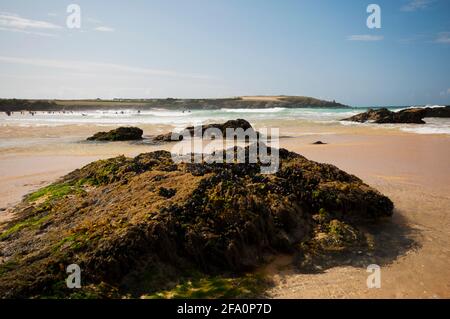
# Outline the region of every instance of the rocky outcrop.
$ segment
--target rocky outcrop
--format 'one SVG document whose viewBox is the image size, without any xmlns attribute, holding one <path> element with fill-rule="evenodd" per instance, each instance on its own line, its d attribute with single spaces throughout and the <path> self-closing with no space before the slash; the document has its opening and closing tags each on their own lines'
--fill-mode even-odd
<svg viewBox="0 0 450 319">
<path fill-rule="evenodd" d="M 366 112 L 358 114 L 349 118 L 343 119 L 345 121 L 351 121 L 365 123 L 363 122 L 368 122 L 380 124 L 425 124 L 424 118 L 429 117 L 450 117 L 450 107 L 440 107 L 436 108 L 412 108 L 401 110 L 397 112 L 392 112 L 386 108 L 376 109 L 377 110 L 370 109 Z"/>
<path fill-rule="evenodd" d="M 280 148 L 280 170 L 272 175 L 260 175 L 260 163 L 250 164 L 223 163 L 210 164 L 174 163 L 170 153 L 163 151 L 142 154 L 134 158 L 119 157 L 94 162 L 65 176 L 58 182 L 29 195 L 15 209 L 16 219 L 3 227 L 0 237 L 0 298 L 18 297 L 140 297 L 143 293 L 157 292 L 184 275 L 183 270 L 208 274 L 239 273 L 254 269 L 264 263 L 268 255 L 278 253 L 327 254 L 356 249 L 368 249 L 367 240 L 357 225 L 393 215 L 393 202 L 354 176 L 346 173 L 331 165 L 313 162 L 298 154 Z M 83 287 L 76 291 L 66 288 L 66 266 L 77 263 L 81 268 Z"/>
<path fill-rule="evenodd" d="M 445 107 L 425 108 L 426 112 L 426 113 L 425 117 L 429 117 L 446 118 L 450 118 L 450 106 L 446 106 L 447 107 Z"/>
<path fill-rule="evenodd" d="M 202 126 L 200 131 L 200 127 L 193 127 L 193 126 L 185 128 L 184 131 L 188 135 L 192 137 L 195 136 L 209 137 L 204 134 L 212 129 L 219 129 L 224 139 L 226 137 L 227 129 L 233 129 L 235 130 L 240 128 L 249 133 L 253 134 L 257 137 L 260 135 L 254 130 L 249 122 L 243 119 L 238 119 L 236 120 L 231 120 L 221 124 L 210 124 Z M 173 135 L 172 133 L 168 133 L 156 136 L 153 141 L 163 142 L 167 142 L 180 141 L 184 138 L 181 131 L 180 135 L 178 134 Z M 242 138 L 246 138 L 243 135 Z"/>
<path fill-rule="evenodd" d="M 134 127 L 119 127 L 119 128 L 112 130 L 108 132 L 99 132 L 95 134 L 87 139 L 89 141 L 127 141 L 138 140 L 142 139 L 143 132 L 140 128 Z"/>
<path fill-rule="evenodd" d="M 358 114 L 349 118 L 342 120 L 347 121 L 362 122 L 360 123 L 368 122 L 380 124 L 393 123 L 402 123 L 425 124 L 423 120 L 425 116 L 425 109 L 412 109 L 402 110 L 398 112 L 393 112 L 385 108 L 375 110 L 370 109 L 366 112 Z"/>
</svg>

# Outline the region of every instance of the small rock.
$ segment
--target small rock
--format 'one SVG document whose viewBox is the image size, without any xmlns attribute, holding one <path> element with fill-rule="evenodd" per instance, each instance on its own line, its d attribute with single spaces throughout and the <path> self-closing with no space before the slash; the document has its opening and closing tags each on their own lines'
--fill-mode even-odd
<svg viewBox="0 0 450 319">
<path fill-rule="evenodd" d="M 99 132 L 95 134 L 87 139 L 89 141 L 125 141 L 138 140 L 142 139 L 143 132 L 140 128 L 134 127 L 120 127 L 112 131 L 106 132 Z"/>
</svg>

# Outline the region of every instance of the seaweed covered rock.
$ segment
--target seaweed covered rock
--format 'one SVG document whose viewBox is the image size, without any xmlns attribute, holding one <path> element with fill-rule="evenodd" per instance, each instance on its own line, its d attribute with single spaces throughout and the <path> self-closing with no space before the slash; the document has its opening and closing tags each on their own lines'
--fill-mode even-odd
<svg viewBox="0 0 450 319">
<path fill-rule="evenodd" d="M 344 119 L 344 121 L 351 121 L 364 123 L 365 122 L 370 122 L 380 124 L 395 123 L 399 123 L 426 124 L 423 120 L 426 113 L 425 109 L 410 109 L 402 110 L 398 112 L 393 112 L 385 108 L 381 108 L 376 110 L 370 109 L 366 112 L 358 114 L 349 118 Z"/>
<path fill-rule="evenodd" d="M 201 132 L 199 127 L 192 126 L 184 128 L 184 132 L 191 137 L 196 136 L 200 136 L 209 135 L 205 133 L 211 132 L 212 129 L 216 129 L 219 130 L 223 138 L 225 138 L 227 133 L 227 129 L 234 129 L 232 130 L 241 129 L 251 134 L 255 134 L 255 138 L 259 134 L 255 131 L 254 131 L 250 123 L 243 119 L 238 119 L 236 120 L 230 120 L 224 123 L 216 124 L 210 124 L 201 126 Z M 178 141 L 183 140 L 183 135 L 174 135 L 171 133 L 167 133 L 159 135 L 154 138 L 155 141 L 167 142 Z"/>
<path fill-rule="evenodd" d="M 431 117 L 446 118 L 450 118 L 450 106 L 447 106 L 443 107 L 429 107 L 425 108 L 426 112 L 425 118 L 426 117 Z"/>
<path fill-rule="evenodd" d="M 135 127 L 119 127 L 119 128 L 112 130 L 108 132 L 99 132 L 95 134 L 87 139 L 89 141 L 127 141 L 138 140 L 142 139 L 143 131 L 142 129 Z"/>
<path fill-rule="evenodd" d="M 351 121 L 364 123 L 365 122 L 370 122 L 380 124 L 386 124 L 390 123 L 395 124 L 425 124 L 423 118 L 432 117 L 450 117 L 450 107 L 440 107 L 432 108 L 428 107 L 426 108 L 410 108 L 398 111 L 399 112 L 393 112 L 385 108 L 377 109 L 378 110 L 369 109 L 367 112 L 361 113 L 346 119 L 342 119 L 345 121 Z"/>
<path fill-rule="evenodd" d="M 365 238 L 357 230 L 359 224 L 393 215 L 393 202 L 354 176 L 346 173 L 334 166 L 310 161 L 298 154 L 280 149 L 280 167 L 277 173 L 266 175 L 260 173 L 260 164 L 216 163 L 175 163 L 170 153 L 163 151 L 142 154 L 134 158 L 119 157 L 94 162 L 65 176 L 59 181 L 27 196 L 15 209 L 16 219 L 1 227 L 0 240 L 0 297 L 77 297 L 81 296 L 112 297 L 130 296 L 136 297 L 166 289 L 168 282 L 174 282 L 186 271 L 217 275 L 228 273 L 237 274 L 252 270 L 264 263 L 268 255 L 280 253 L 305 253 L 316 247 L 325 253 L 356 246 L 364 246 Z M 82 270 L 83 287 L 75 292 L 65 287 L 66 267 L 71 264 L 78 264 Z"/>
</svg>

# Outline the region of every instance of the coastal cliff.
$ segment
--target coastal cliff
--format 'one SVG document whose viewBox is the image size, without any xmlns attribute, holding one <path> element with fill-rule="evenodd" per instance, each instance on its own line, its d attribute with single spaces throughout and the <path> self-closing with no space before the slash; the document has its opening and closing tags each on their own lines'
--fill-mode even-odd
<svg viewBox="0 0 450 319">
<path fill-rule="evenodd" d="M 212 110 L 224 108 L 239 109 L 245 109 L 272 108 L 276 107 L 291 108 L 315 107 L 324 108 L 337 107 L 341 108 L 346 106 L 335 101 L 326 101 L 310 97 L 294 96 L 272 96 L 270 97 L 243 97 L 216 99 L 177 99 L 173 98 L 161 99 L 144 99 L 140 100 L 130 99 L 102 100 L 53 100 L 49 101 L 43 100 L 31 101 L 33 100 L 0 99 L 0 111 L 4 112 L 25 111 L 57 111 L 64 110 L 68 111 L 83 110 L 108 109 L 121 109 L 125 108 L 142 110 L 156 108 L 187 110 L 193 110 L 197 109 Z"/>
</svg>

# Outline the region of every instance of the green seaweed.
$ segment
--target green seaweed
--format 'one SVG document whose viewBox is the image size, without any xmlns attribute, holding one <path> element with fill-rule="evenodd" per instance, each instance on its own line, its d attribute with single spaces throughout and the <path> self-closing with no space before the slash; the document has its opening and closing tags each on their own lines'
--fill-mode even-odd
<svg viewBox="0 0 450 319">
<path fill-rule="evenodd" d="M 0 236 L 0 240 L 2 240 L 7 237 L 25 228 L 30 227 L 36 228 L 40 227 L 43 223 L 49 219 L 50 219 L 50 215 L 46 215 L 42 217 L 40 216 L 34 216 L 22 221 L 15 224 L 3 232 Z"/>
<path fill-rule="evenodd" d="M 67 249 L 76 250 L 80 249 L 86 245 L 89 239 L 87 234 L 82 234 L 76 233 L 68 236 L 59 241 L 53 248 L 53 251 L 57 251 L 63 249 L 61 248 Z"/>
<path fill-rule="evenodd" d="M 30 202 L 34 202 L 44 197 L 45 197 L 45 202 L 48 202 L 60 199 L 67 195 L 76 194 L 80 194 L 84 192 L 82 187 L 88 180 L 81 180 L 74 184 L 66 182 L 62 183 L 55 183 L 48 186 L 40 189 L 32 193 L 27 196 L 27 200 Z"/>
<path fill-rule="evenodd" d="M 261 297 L 268 284 L 267 280 L 261 274 L 249 274 L 239 277 L 208 276 L 189 278 L 185 280 L 171 289 L 144 296 L 144 298 L 153 299 L 194 299 L 241 298 L 250 298 Z"/>
</svg>

